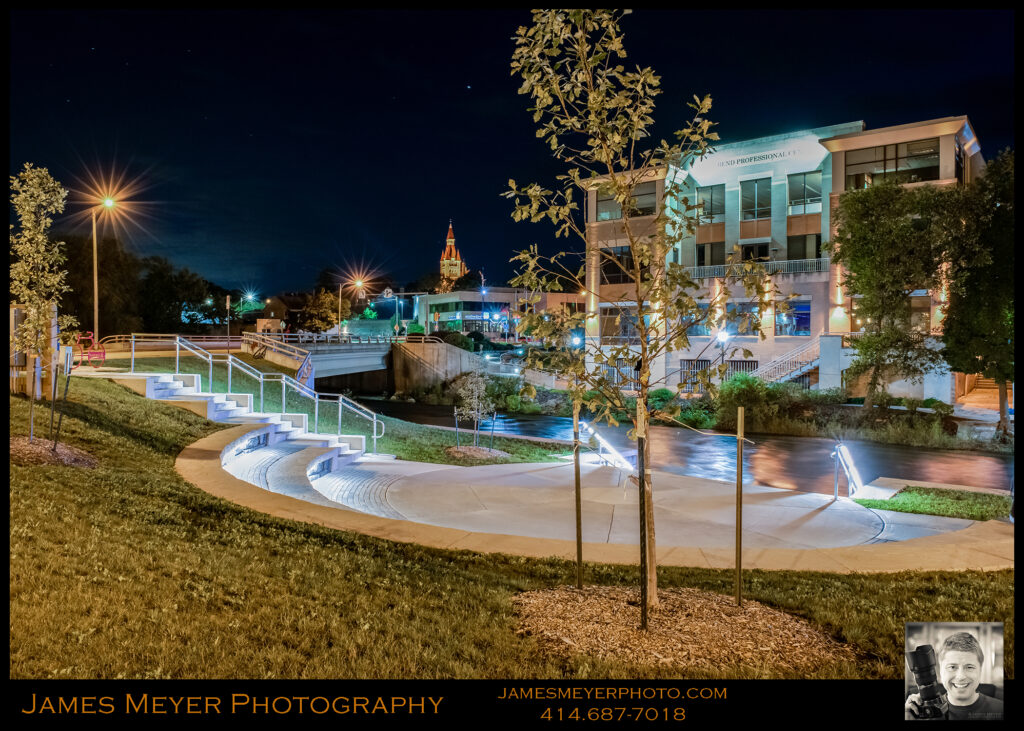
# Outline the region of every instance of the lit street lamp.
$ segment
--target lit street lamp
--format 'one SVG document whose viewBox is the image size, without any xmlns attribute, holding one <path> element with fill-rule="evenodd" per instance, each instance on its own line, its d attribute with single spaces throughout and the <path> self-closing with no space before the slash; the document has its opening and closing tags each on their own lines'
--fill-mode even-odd
<svg viewBox="0 0 1024 731">
<path fill-rule="evenodd" d="M 97 233 L 96 212 L 98 207 L 94 207 L 91 212 L 92 216 L 93 252 L 93 277 L 94 311 L 94 324 L 93 334 L 94 342 L 99 342 L 98 317 L 98 246 Z M 111 198 L 107 197 L 102 201 L 102 205 L 108 208 L 113 208 L 115 201 Z"/>
<path fill-rule="evenodd" d="M 718 332 L 717 339 L 721 345 L 721 363 L 724 364 L 725 360 L 725 349 L 727 341 L 730 339 L 731 335 L 724 329 Z M 724 374 L 721 379 L 724 383 Z"/>
</svg>

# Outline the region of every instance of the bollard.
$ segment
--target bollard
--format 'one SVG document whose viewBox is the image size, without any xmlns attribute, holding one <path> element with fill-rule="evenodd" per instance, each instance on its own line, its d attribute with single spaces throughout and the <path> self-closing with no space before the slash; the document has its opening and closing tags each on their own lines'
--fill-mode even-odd
<svg viewBox="0 0 1024 731">
<path fill-rule="evenodd" d="M 229 354 L 228 361 L 228 371 L 227 390 L 228 394 L 232 392 L 232 364 L 231 357 Z"/>
<path fill-rule="evenodd" d="M 285 413 L 286 409 L 286 393 L 285 386 L 286 388 L 286 383 L 282 377 L 281 383 L 282 387 L 282 400 L 281 409 L 280 413 Z"/>
<path fill-rule="evenodd" d="M 180 340 L 176 336 L 175 340 L 176 348 L 176 357 L 175 374 L 180 373 Z"/>
<path fill-rule="evenodd" d="M 317 396 L 314 400 L 314 434 L 318 434 L 318 427 L 319 421 L 318 417 L 319 411 L 319 399 Z"/>
<path fill-rule="evenodd" d="M 136 335 L 132 334 L 131 347 L 132 348 L 131 353 L 131 361 L 130 372 L 134 374 L 135 352 L 135 336 Z"/>
</svg>

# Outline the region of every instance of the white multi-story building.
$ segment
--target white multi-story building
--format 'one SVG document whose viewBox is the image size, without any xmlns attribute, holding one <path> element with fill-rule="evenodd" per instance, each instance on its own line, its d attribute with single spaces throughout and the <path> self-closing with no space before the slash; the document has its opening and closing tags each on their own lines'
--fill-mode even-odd
<svg viewBox="0 0 1024 731">
<path fill-rule="evenodd" d="M 855 303 L 844 290 L 842 273 L 821 249 L 832 233 L 832 211 L 840 194 L 888 178 L 909 186 L 965 184 L 983 172 L 984 164 L 976 137 L 966 115 L 870 130 L 859 121 L 718 145 L 714 153 L 690 162 L 687 167 L 662 169 L 633 189 L 640 215 L 630 217 L 633 232 L 652 226 L 664 198 L 666 176 L 680 185 L 682 194 L 700 205 L 695 234 L 684 238 L 668 255 L 713 294 L 725 273 L 726 257 L 739 245 L 742 258 L 762 259 L 782 295 L 796 294 L 786 313 L 773 310 L 760 314 L 765 338 L 737 333 L 733 323 L 724 348 L 715 328 L 692 328 L 688 350 L 674 352 L 652 364 L 652 380 L 674 385 L 678 371 L 694 371 L 727 360 L 731 372 L 750 371 L 768 380 L 798 380 L 812 389 L 839 386 L 852 356 L 848 339 L 863 327 L 856 318 Z M 628 301 L 630 288 L 621 268 L 593 253 L 598 247 L 625 261 L 630 254 L 617 202 L 590 189 L 586 206 L 588 244 L 587 289 L 601 295 L 588 297 L 588 341 L 591 345 L 628 342 L 635 337 L 625 317 L 615 324 L 616 306 L 605 310 L 601 304 Z M 951 373 L 927 375 L 923 383 L 892 383 L 888 387 L 891 393 L 952 401 L 964 388 Z M 913 292 L 916 328 L 935 333 L 941 321 L 939 292 Z M 743 292 L 734 292 L 728 307 L 750 307 Z M 733 348 L 745 348 L 753 354 L 748 360 L 727 355 Z"/>
</svg>

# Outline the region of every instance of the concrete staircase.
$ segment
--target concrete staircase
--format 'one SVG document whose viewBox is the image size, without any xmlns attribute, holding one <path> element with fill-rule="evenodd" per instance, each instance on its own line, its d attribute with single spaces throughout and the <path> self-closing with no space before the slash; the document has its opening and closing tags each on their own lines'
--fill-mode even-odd
<svg viewBox="0 0 1024 731">
<path fill-rule="evenodd" d="M 201 376 L 189 374 L 157 374 L 146 377 L 145 394 L 147 398 L 176 404 L 215 422 L 252 425 L 256 427 L 227 446 L 221 454 L 221 465 L 226 471 L 240 479 L 268 490 L 320 504 L 338 506 L 316 489 L 318 480 L 357 461 L 365 453 L 365 437 L 361 435 L 336 435 L 311 433 L 307 431 L 307 414 L 262 413 L 252 411 L 252 394 L 227 394 L 201 391 Z"/>
<path fill-rule="evenodd" d="M 792 380 L 810 372 L 819 367 L 820 363 L 820 335 L 808 342 L 754 370 L 750 375 L 767 382 L 782 382 Z"/>
</svg>

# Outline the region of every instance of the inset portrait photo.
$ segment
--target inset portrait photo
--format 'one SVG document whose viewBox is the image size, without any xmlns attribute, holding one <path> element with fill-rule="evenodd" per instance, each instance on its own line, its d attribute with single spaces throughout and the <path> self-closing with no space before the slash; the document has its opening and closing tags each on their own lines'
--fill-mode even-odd
<svg viewBox="0 0 1024 731">
<path fill-rule="evenodd" d="M 930 622 L 932 623 L 905 623 L 905 720 L 1002 720 L 1004 689 L 1003 663 L 1004 623 L 990 622 Z"/>
</svg>

